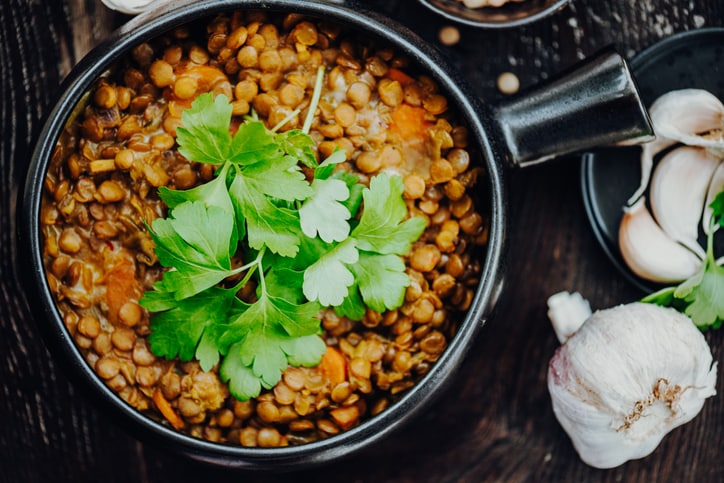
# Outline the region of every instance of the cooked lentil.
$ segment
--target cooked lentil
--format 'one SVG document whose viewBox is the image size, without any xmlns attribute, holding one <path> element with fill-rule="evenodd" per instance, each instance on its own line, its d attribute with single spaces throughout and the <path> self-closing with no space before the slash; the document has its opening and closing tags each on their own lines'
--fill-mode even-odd
<svg viewBox="0 0 724 483">
<path fill-rule="evenodd" d="M 458 124 L 432 78 L 407 75 L 407 59 L 327 23 L 292 15 L 278 18 L 263 12 L 237 12 L 194 24 L 139 46 L 94 86 L 90 102 L 60 138 L 46 178 L 41 217 L 47 278 L 71 336 L 100 377 L 129 404 L 164 424 L 209 441 L 253 447 L 273 447 L 306 443 L 340 433 L 381 412 L 431 368 L 456 332 L 459 314 L 470 306 L 480 271 L 478 251 L 487 243 L 487 215 L 476 209 L 472 190 L 483 170 L 472 163 L 467 147 L 467 128 Z M 149 349 L 150 315 L 137 301 L 163 275 L 144 224 L 165 215 L 165 207 L 156 194 L 156 188 L 188 189 L 213 178 L 213 167 L 187 161 L 175 148 L 175 135 L 184 109 L 202 92 L 224 93 L 231 99 L 237 122 L 252 109 L 270 128 L 299 108 L 300 113 L 280 129 L 298 128 L 308 111 L 317 66 L 324 64 L 327 70 L 325 87 L 310 132 L 322 157 L 341 146 L 349 159 L 341 168 L 357 173 L 364 182 L 381 170 L 391 170 L 403 175 L 408 212 L 428 219 L 428 227 L 405 260 L 411 281 L 402 307 L 382 314 L 369 310 L 358 323 L 325 309 L 319 314 L 328 351 L 319 367 L 288 367 L 277 386 L 250 401 L 235 401 L 215 370 L 203 373 L 198 363 L 158 358 Z M 238 296 L 251 297 L 254 288 L 246 286 Z"/>
</svg>

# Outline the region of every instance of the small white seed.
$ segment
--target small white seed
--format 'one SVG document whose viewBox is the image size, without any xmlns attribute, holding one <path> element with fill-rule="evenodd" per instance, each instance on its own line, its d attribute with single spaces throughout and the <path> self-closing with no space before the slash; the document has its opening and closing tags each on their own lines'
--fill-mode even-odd
<svg viewBox="0 0 724 483">
<path fill-rule="evenodd" d="M 504 72 L 498 76 L 497 83 L 497 88 L 501 93 L 509 95 L 518 92 L 520 86 L 520 82 L 518 78 L 514 73 L 510 72 Z"/>
<path fill-rule="evenodd" d="M 438 34 L 438 37 L 441 43 L 446 46 L 453 46 L 459 42 L 461 37 L 459 29 L 457 27 L 448 25 L 441 28 Z"/>
</svg>

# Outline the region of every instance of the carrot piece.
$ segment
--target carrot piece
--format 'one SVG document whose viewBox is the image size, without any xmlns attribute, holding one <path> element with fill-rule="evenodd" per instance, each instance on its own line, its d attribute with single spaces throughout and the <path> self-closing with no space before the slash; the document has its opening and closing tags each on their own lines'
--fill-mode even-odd
<svg viewBox="0 0 724 483">
<path fill-rule="evenodd" d="M 333 347 L 328 347 L 320 362 L 319 367 L 326 380 L 335 385 L 345 381 L 347 377 L 347 363 L 345 358 L 341 352 Z"/>
<path fill-rule="evenodd" d="M 330 410 L 329 414 L 334 421 L 341 429 L 346 430 L 350 429 L 358 420 L 360 415 L 360 411 L 357 405 L 352 405 L 348 406 L 343 406 Z"/>
<path fill-rule="evenodd" d="M 413 138 L 423 138 L 432 123 L 425 119 L 426 113 L 425 108 L 413 106 L 402 103 L 391 112 L 391 130 L 396 133 L 404 140 L 409 140 Z"/>
<path fill-rule="evenodd" d="M 403 87 L 408 85 L 414 82 L 414 78 L 413 78 L 401 70 L 394 67 L 390 67 L 387 72 L 386 76 L 391 79 L 399 82 Z"/>
<path fill-rule="evenodd" d="M 106 292 L 106 298 L 108 305 L 108 310 L 109 318 L 113 324 L 117 321 L 118 312 L 123 305 L 131 299 L 137 298 L 139 290 L 135 272 L 135 266 L 132 260 L 121 258 L 106 272 L 105 278 Z"/>
<path fill-rule="evenodd" d="M 228 78 L 222 70 L 213 66 L 204 64 L 200 65 L 191 65 L 177 74 L 194 77 L 198 83 L 200 92 L 206 92 L 212 89 L 213 86 L 221 82 L 228 81 Z"/>
<path fill-rule="evenodd" d="M 186 425 L 182 419 L 174 410 L 159 388 L 156 388 L 152 396 L 153 401 L 160 412 L 177 431 L 181 429 Z"/>
</svg>

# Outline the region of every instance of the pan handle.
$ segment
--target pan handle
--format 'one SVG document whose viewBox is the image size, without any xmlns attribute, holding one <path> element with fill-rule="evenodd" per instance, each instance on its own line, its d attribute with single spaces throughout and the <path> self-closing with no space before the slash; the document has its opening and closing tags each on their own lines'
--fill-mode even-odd
<svg viewBox="0 0 724 483">
<path fill-rule="evenodd" d="M 607 48 L 544 84 L 502 102 L 493 108 L 494 120 L 508 148 L 512 165 L 521 167 L 541 162 L 557 156 L 625 141 L 630 144 L 652 141 L 654 133 L 647 111 L 641 100 L 627 63 L 613 48 Z"/>
</svg>

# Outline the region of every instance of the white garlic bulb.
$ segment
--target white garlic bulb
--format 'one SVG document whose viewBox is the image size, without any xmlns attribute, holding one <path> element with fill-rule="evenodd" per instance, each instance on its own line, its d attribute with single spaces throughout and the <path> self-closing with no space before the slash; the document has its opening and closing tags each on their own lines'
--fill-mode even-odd
<svg viewBox="0 0 724 483">
<path fill-rule="evenodd" d="M 558 350 L 549 363 L 548 386 L 555 415 L 571 439 L 582 461 L 596 468 L 610 468 L 618 466 L 629 460 L 645 457 L 653 451 L 668 432 L 694 418 L 703 407 L 705 399 L 715 394 L 716 366 L 705 338 L 688 317 L 672 309 L 644 303 L 633 303 L 595 312 Z"/>
</svg>

